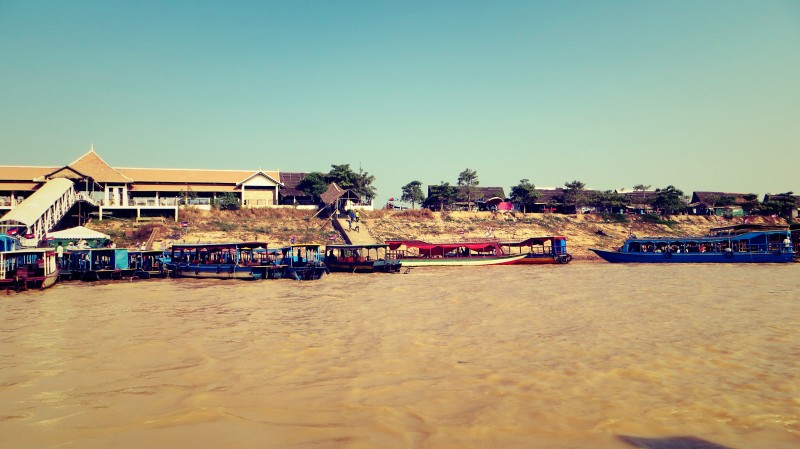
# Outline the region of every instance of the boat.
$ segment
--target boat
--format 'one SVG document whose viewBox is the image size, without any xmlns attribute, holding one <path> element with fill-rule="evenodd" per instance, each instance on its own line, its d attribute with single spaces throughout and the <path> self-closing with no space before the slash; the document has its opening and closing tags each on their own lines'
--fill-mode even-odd
<svg viewBox="0 0 800 449">
<path fill-rule="evenodd" d="M 321 250 L 321 245 L 312 243 L 310 244 L 293 244 L 281 248 L 281 252 L 280 265 L 283 266 L 283 277 L 299 280 L 318 280 L 325 274 L 330 272 L 324 260 L 324 256 Z"/>
<path fill-rule="evenodd" d="M 52 286 L 58 281 L 59 271 L 55 250 L 51 248 L 31 248 L 0 252 L 0 287 L 7 289 L 13 289 L 18 291 L 33 288 L 44 289 Z"/>
<path fill-rule="evenodd" d="M 64 253 L 60 274 L 61 280 L 80 280 L 85 281 L 116 280 L 133 276 L 133 271 L 129 266 L 128 250 L 123 248 L 84 248 L 80 249 L 68 248 Z"/>
<path fill-rule="evenodd" d="M 541 236 L 539 237 L 532 237 L 516 242 L 500 242 L 500 245 L 507 254 L 525 254 L 525 257 L 515 262 L 514 264 L 564 264 L 568 263 L 572 260 L 572 256 L 567 252 L 566 237 L 560 236 Z"/>
<path fill-rule="evenodd" d="M 631 235 L 617 251 L 589 248 L 604 260 L 614 263 L 781 263 L 792 262 L 795 254 L 792 248 L 790 233 L 786 228 L 743 226 L 738 225 L 729 227 L 711 229 L 710 235 L 698 237 L 648 237 L 638 238 Z"/>
<path fill-rule="evenodd" d="M 434 243 L 417 240 L 390 240 L 386 242 L 390 249 L 388 257 L 399 260 L 403 267 L 409 268 L 435 266 L 471 266 L 504 265 L 512 264 L 526 257 L 526 254 L 506 254 L 496 239 L 484 239 L 455 242 Z"/>
<path fill-rule="evenodd" d="M 128 250 L 129 268 L 133 270 L 132 277 L 139 279 L 148 279 L 160 277 L 165 277 L 166 273 L 164 252 L 160 250 Z"/>
<path fill-rule="evenodd" d="M 325 258 L 325 264 L 331 272 L 337 272 L 366 273 L 381 272 L 387 273 L 394 272 L 399 272 L 401 265 L 400 261 L 387 257 L 389 250 L 389 246 L 385 244 L 366 244 L 364 245 L 327 245 L 325 249 L 327 254 Z"/>
<path fill-rule="evenodd" d="M 270 259 L 267 250 L 267 242 L 253 242 L 178 244 L 173 245 L 170 253 L 169 260 L 165 265 L 172 277 L 255 280 L 277 277 L 274 273 L 282 268 Z"/>
</svg>

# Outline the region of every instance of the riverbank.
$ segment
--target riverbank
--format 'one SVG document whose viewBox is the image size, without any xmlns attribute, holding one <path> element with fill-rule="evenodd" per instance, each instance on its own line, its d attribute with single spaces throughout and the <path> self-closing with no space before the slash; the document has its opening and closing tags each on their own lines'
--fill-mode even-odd
<svg viewBox="0 0 800 449">
<path fill-rule="evenodd" d="M 743 218 L 722 219 L 723 217 L 683 215 L 664 217 L 628 215 L 588 214 L 573 215 L 549 214 L 499 214 L 487 212 L 433 212 L 426 210 L 393 211 L 382 210 L 362 213 L 362 232 L 368 232 L 375 241 L 382 242 L 391 239 L 414 239 L 438 241 L 493 237 L 509 241 L 521 240 L 531 236 L 548 235 L 567 236 L 569 252 L 578 260 L 593 260 L 597 257 L 588 249 L 592 247 L 609 249 L 618 247 L 630 232 L 639 235 L 662 235 L 677 236 L 704 235 L 711 228 L 745 223 Z M 146 242 L 154 229 L 158 227 L 158 236 L 154 242 L 154 249 L 166 248 L 175 242 L 210 242 L 263 241 L 275 246 L 286 245 L 293 237 L 297 243 L 327 243 L 331 235 L 337 235 L 329 221 L 314 216 L 312 211 L 292 209 L 248 209 L 237 211 L 181 210 L 180 222 L 137 224 L 128 220 L 109 220 L 90 222 L 87 227 L 109 234 L 119 247 L 132 247 Z M 746 217 L 749 224 L 787 225 L 786 219 L 767 217 Z M 181 222 L 187 222 L 188 226 L 182 227 Z"/>
</svg>

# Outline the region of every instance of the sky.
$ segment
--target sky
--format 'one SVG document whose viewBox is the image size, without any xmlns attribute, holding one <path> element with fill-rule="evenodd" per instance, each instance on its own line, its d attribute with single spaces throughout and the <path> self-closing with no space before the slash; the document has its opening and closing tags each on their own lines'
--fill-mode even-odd
<svg viewBox="0 0 800 449">
<path fill-rule="evenodd" d="M 476 171 L 480 186 L 510 187 L 527 178 L 538 187 L 555 187 L 576 179 L 593 189 L 630 189 L 636 184 L 692 190 L 765 193 L 800 192 L 800 2 L 791 0 L 617 1 L 338 1 L 334 0 L 234 1 L 96 1 L 0 0 L 0 152 L 3 165 L 67 165 L 93 147 L 111 166 L 328 172 L 333 164 L 346 164 L 375 176 L 379 207 L 409 182 L 456 184 L 459 173 L 469 168 Z"/>
</svg>

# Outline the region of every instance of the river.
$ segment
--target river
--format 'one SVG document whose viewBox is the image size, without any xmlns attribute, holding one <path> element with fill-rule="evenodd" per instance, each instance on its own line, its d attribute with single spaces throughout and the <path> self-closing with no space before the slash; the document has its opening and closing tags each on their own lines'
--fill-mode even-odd
<svg viewBox="0 0 800 449">
<path fill-rule="evenodd" d="M 47 290 L 0 296 L 0 448 L 96 448 L 503 448 L 614 449 L 631 447 L 621 436 L 663 439 L 687 435 L 734 449 L 796 449 L 800 441 L 800 265 L 618 265 L 602 263 L 575 263 L 564 266 L 529 266 L 415 269 L 408 274 L 331 275 L 318 282 L 274 281 L 157 280 L 105 283 L 64 283 Z"/>
</svg>

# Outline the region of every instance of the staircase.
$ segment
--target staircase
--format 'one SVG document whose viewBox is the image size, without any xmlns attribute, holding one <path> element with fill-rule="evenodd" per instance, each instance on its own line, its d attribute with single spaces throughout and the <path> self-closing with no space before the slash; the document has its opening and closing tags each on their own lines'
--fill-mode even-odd
<svg viewBox="0 0 800 449">
<path fill-rule="evenodd" d="M 47 233 L 55 227 L 75 203 L 77 199 L 72 180 L 63 178 L 55 178 L 48 181 L 30 196 L 0 219 L 0 230 L 5 233 L 12 229 L 16 229 L 19 235 L 28 236 L 20 242 L 26 246 L 35 246 L 44 239 Z"/>
<path fill-rule="evenodd" d="M 147 250 L 152 250 L 155 240 L 160 236 L 161 228 L 159 227 L 155 227 L 157 228 L 153 228 L 151 233 L 147 241 L 145 248 Z"/>
<path fill-rule="evenodd" d="M 348 220 L 339 218 L 332 218 L 334 228 L 338 230 L 342 235 L 346 243 L 357 245 L 365 245 L 378 243 L 372 237 L 369 233 L 364 219 L 357 223 L 353 222 L 353 229 L 349 231 L 347 221 Z"/>
</svg>

